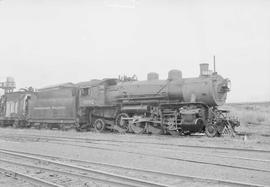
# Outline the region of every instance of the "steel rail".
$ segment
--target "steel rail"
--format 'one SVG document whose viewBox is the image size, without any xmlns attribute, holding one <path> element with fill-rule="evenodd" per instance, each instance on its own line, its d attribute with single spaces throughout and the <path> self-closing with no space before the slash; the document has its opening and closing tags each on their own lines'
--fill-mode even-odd
<svg viewBox="0 0 270 187">
<path fill-rule="evenodd" d="M 134 187 L 134 185 L 131 185 L 127 183 L 123 183 L 106 179 L 104 179 L 96 177 L 88 176 L 80 174 L 72 173 L 59 170 L 56 170 L 43 167 L 26 164 L 18 162 L 8 160 L 0 158 L 0 162 L 3 162 L 11 164 L 18 166 L 29 167 L 27 168 L 37 169 L 49 172 L 54 172 L 58 174 L 62 174 L 68 176 L 81 178 L 80 179 L 92 180 L 100 182 L 109 184 L 109 185 L 124 186 Z"/>
<path fill-rule="evenodd" d="M 105 139 L 100 139 L 73 137 L 62 136 L 60 137 L 44 135 L 40 135 L 31 134 L 27 135 L 25 136 L 27 136 L 38 137 L 38 138 L 42 137 L 60 139 L 65 139 L 78 140 L 89 141 L 108 142 L 114 142 L 125 143 L 140 144 L 159 145 L 171 146 L 180 147 L 196 148 L 220 150 L 240 151 L 249 152 L 255 152 L 270 153 L 270 150 L 256 149 L 249 149 L 241 148 L 227 147 L 209 146 L 191 145 L 181 144 L 177 144 L 159 143 L 150 142 L 136 141 L 127 141 L 123 140 Z M 12 137 L 22 136 L 24 136 L 26 135 L 24 134 L 11 134 Z M 4 137 L 5 135 L 1 136 Z M 11 135 L 6 135 L 9 136 Z"/>
<path fill-rule="evenodd" d="M 123 169 L 131 171 L 143 172 L 149 174 L 153 174 L 162 176 L 173 177 L 180 179 L 185 179 L 195 181 L 200 181 L 209 182 L 225 185 L 233 185 L 247 187 L 262 187 L 263 185 L 256 184 L 250 183 L 245 183 L 237 181 L 228 180 L 224 180 L 211 178 L 206 178 L 194 176 L 185 175 L 181 175 L 172 173 L 166 173 L 158 171 L 148 170 L 141 169 L 137 168 L 132 168 L 121 166 L 110 164 L 98 162 L 93 162 L 81 160 L 67 158 L 65 157 L 57 157 L 48 155 L 44 155 L 32 153 L 27 153 L 15 151 L 9 151 L 11 152 L 23 154 L 49 158 L 54 159 L 62 160 L 66 160 L 71 162 L 75 162 L 88 165 L 99 165 L 107 167 L 110 167 L 118 169 Z M 66 172 L 59 171 L 65 174 Z M 25 165 L 20 163 L 19 163 L 21 165 Z M 37 167 L 35 166 L 30 166 L 33 167 Z M 50 170 L 48 169 L 44 168 L 47 170 Z M 11 162 L 9 161 L 8 161 L 6 162 Z M 68 173 L 66 174 L 71 174 L 69 173 Z M 84 174 L 83 177 L 85 177 Z M 0 161 L 2 160 L 1 158 Z"/>
<path fill-rule="evenodd" d="M 130 151 L 121 150 L 117 150 L 110 148 L 105 148 L 90 146 L 84 145 L 80 145 L 65 143 L 60 143 L 54 142 L 53 144 L 67 145 L 71 146 L 88 148 L 102 150 L 120 152 L 128 153 L 136 155 L 141 155 L 150 157 L 166 159 L 170 160 L 174 160 L 187 162 L 201 164 L 207 165 L 211 165 L 225 167 L 237 169 L 251 170 L 254 171 L 265 172 L 269 172 L 270 174 L 270 170 L 261 169 L 257 169 L 255 168 L 238 166 L 225 164 L 221 164 L 217 163 L 200 161 L 188 159 L 180 158 L 166 156 L 162 156 L 146 153 L 141 153 Z M 48 142 L 46 143 L 50 143 L 52 142 Z M 0 149 L 0 150 L 4 150 L 2 149 Z"/>
<path fill-rule="evenodd" d="M 243 157 L 228 156 L 222 155 L 210 154 L 194 152 L 182 151 L 180 152 L 183 153 L 196 155 L 205 156 L 211 156 L 223 158 L 237 159 L 244 160 L 254 161 L 261 162 L 270 162 L 270 160 L 264 159 L 259 159 Z M 170 148 L 166 148 L 162 147 L 161 148 L 155 147 L 151 147 L 151 149 L 163 149 L 172 151 L 171 149 Z M 55 141 L 61 141 L 66 142 L 65 139 L 58 139 L 60 138 L 54 139 L 53 138 L 49 140 L 50 142 L 50 140 Z M 88 143 L 90 142 L 85 142 L 77 141 L 80 143 Z M 74 145 L 72 144 L 64 143 L 68 145 Z M 108 145 L 115 145 L 113 144 L 105 144 Z M 175 152 L 177 151 L 173 150 Z M 102 145 L 104 145 L 103 143 Z M 78 146 L 80 146 L 79 144 Z"/>
<path fill-rule="evenodd" d="M 253 168 L 249 167 L 245 167 L 232 165 L 215 163 L 209 162 L 199 161 L 187 159 L 179 158 L 164 156 L 159 156 L 152 154 L 144 153 L 140 153 L 131 151 L 121 150 L 117 150 L 110 148 L 94 147 L 96 146 L 80 145 L 67 143 L 63 142 L 65 143 L 57 143 L 55 144 L 67 145 L 72 146 L 89 148 L 103 150 L 107 150 L 119 152 L 123 152 L 133 154 L 142 155 L 152 157 L 164 158 L 166 159 L 182 161 L 188 162 L 201 164 L 205 164 L 219 166 L 227 167 L 231 168 L 242 169 L 250 170 L 264 172 L 270 172 L 270 170 L 260 169 Z M 260 162 L 269 162 L 269 160 L 255 159 L 239 157 L 233 157 L 225 156 L 210 154 L 205 154 L 189 152 L 185 152 L 183 153 L 194 154 L 204 156 L 212 156 L 226 158 L 235 159 L 250 160 Z M 50 143 L 52 142 L 47 142 Z M 59 140 L 58 138 L 57 140 Z"/>
<path fill-rule="evenodd" d="M 162 156 L 158 156 L 151 154 L 143 153 L 139 153 L 131 151 L 121 150 L 117 150 L 110 148 L 93 147 L 93 146 L 80 145 L 67 143 L 57 143 L 57 144 L 83 147 L 97 149 L 115 151 L 120 152 L 124 152 L 133 154 L 137 154 L 141 155 L 148 156 L 163 158 L 174 160 L 177 160 L 189 162 L 204 164 L 208 164 L 212 165 L 228 167 L 232 168 L 243 169 L 258 171 L 266 172 L 270 172 L 270 170 L 261 169 L 251 168 L 249 167 L 235 166 L 224 164 L 213 163 L 198 161 L 191 160 L 187 159 L 183 159 L 171 157 Z M 241 157 L 236 157 L 220 155 L 200 153 L 189 152 L 185 151 L 181 151 L 181 153 L 192 154 L 203 156 L 211 156 L 223 158 L 236 159 L 247 160 L 261 162 L 270 162 L 270 160 L 260 159 L 256 159 Z M 60 139 L 58 138 L 53 137 L 53 139 L 58 141 Z M 71 137 L 70 139 L 72 139 Z M 49 143 L 51 143 L 50 141 Z M 163 147 L 162 149 L 164 149 Z"/>
<path fill-rule="evenodd" d="M 113 179 L 120 180 L 122 181 L 120 182 L 125 182 L 128 184 L 138 186 L 161 187 L 166 187 L 167 185 L 144 180 L 125 176 L 111 173 L 99 170 L 86 168 L 84 167 L 74 165 L 70 164 L 66 164 L 58 161 L 55 161 L 47 159 L 41 158 L 34 156 L 28 156 L 24 154 L 12 152 L 10 151 L 5 151 L 1 149 L 0 153 L 2 153 L 15 156 L 41 161 L 51 163 L 60 166 L 72 169 L 75 169 L 79 171 L 86 172 L 93 174 L 97 174 L 102 176 L 102 175 Z"/>
<path fill-rule="evenodd" d="M 5 175 L 12 176 L 14 178 L 19 178 L 25 181 L 28 181 L 29 183 L 33 183 L 40 186 L 49 187 L 64 187 L 61 185 L 57 184 L 41 179 L 25 174 L 8 169 L 0 168 L 0 172 L 4 174 Z"/>
<path fill-rule="evenodd" d="M 88 139 L 80 138 L 75 138 L 78 139 L 94 141 L 100 141 L 115 142 L 126 143 L 137 144 L 141 144 L 158 145 L 162 145 L 169 146 L 180 147 L 197 148 L 207 149 L 222 150 L 238 151 L 251 152 L 255 152 L 270 153 L 270 150 L 254 149 L 235 148 L 231 147 L 226 147 L 208 146 L 191 145 L 181 144 L 177 144 L 159 143 L 150 142 L 134 141 L 130 141 L 112 140 L 104 140 L 92 139 L 86 138 Z M 67 139 L 72 139 L 74 138 L 68 137 L 64 137 Z M 61 137 L 56 137 L 59 138 L 63 138 Z"/>
<path fill-rule="evenodd" d="M 220 155 L 212 154 L 203 153 L 193 152 L 183 151 L 179 151 L 182 153 L 197 155 L 204 156 L 211 156 L 223 158 L 237 159 L 244 160 L 254 161 L 261 162 L 270 162 L 270 160 L 264 159 L 246 158 L 248 157 L 231 156 Z M 176 150 L 173 150 L 169 148 L 160 147 L 162 148 L 155 147 L 151 147 L 151 149 L 163 149 L 173 151 L 175 154 Z M 103 143 L 102 145 L 104 145 Z"/>
</svg>

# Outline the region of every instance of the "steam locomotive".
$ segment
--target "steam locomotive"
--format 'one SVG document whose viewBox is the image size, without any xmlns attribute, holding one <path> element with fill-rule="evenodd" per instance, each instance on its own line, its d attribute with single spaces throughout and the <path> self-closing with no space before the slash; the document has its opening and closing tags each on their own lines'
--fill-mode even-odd
<svg viewBox="0 0 270 187">
<path fill-rule="evenodd" d="M 43 88 L 36 91 L 28 90 L 5 93 L 1 98 L 0 107 L 0 125 L 5 126 L 11 125 L 17 127 L 59 128 L 64 129 L 75 128 L 78 130 L 89 130 L 93 129 L 98 132 L 109 130 L 121 132 L 130 132 L 139 134 L 143 133 L 180 135 L 200 132 L 204 132 L 209 137 L 217 136 L 225 133 L 234 134 L 234 128 L 239 125 L 239 121 L 226 115 L 229 111 L 219 110 L 218 106 L 222 105 L 226 102 L 227 93 L 230 89 L 230 81 L 226 79 L 214 72 L 210 71 L 208 64 L 200 64 L 200 76 L 193 78 L 182 78 L 182 72 L 178 70 L 173 70 L 169 71 L 167 80 L 159 80 L 159 74 L 151 72 L 147 76 L 147 80 L 142 81 L 138 81 L 136 76 L 130 77 L 121 77 L 114 79 L 93 80 L 76 84 L 68 83 Z"/>
</svg>

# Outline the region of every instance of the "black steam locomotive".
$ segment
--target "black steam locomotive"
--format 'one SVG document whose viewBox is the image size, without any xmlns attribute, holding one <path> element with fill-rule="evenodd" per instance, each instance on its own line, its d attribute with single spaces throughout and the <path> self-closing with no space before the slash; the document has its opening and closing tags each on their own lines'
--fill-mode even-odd
<svg viewBox="0 0 270 187">
<path fill-rule="evenodd" d="M 0 124 L 3 126 L 12 125 L 16 127 L 21 127 L 56 128 L 67 129 L 75 127 L 78 130 L 86 130 L 93 129 L 99 132 L 109 129 L 113 131 L 124 132 L 179 135 L 200 132 L 205 132 L 207 136 L 213 137 L 225 133 L 234 134 L 234 128 L 240 124 L 237 120 L 227 116 L 227 111 L 220 110 L 216 107 L 225 104 L 227 93 L 230 89 L 230 81 L 223 78 L 215 72 L 210 71 L 207 64 L 200 64 L 200 77 L 192 78 L 182 78 L 182 73 L 178 70 L 171 70 L 168 75 L 168 79 L 160 81 L 157 73 L 149 73 L 146 81 L 138 81 L 136 77 L 125 77 L 114 79 L 92 80 L 75 84 L 69 83 L 43 88 L 36 91 L 30 90 L 6 93 L 1 98 L 1 111 Z"/>
</svg>

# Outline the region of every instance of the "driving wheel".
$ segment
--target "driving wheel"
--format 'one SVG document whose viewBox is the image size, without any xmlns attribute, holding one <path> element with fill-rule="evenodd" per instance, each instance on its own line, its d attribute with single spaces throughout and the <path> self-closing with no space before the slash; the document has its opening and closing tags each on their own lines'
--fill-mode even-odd
<svg viewBox="0 0 270 187">
<path fill-rule="evenodd" d="M 124 113 L 121 113 L 117 115 L 115 122 L 116 125 L 121 128 L 124 132 L 128 131 L 129 127 L 129 123 L 128 120 L 123 119 L 123 118 L 127 118 L 129 117 L 128 114 Z"/>
</svg>

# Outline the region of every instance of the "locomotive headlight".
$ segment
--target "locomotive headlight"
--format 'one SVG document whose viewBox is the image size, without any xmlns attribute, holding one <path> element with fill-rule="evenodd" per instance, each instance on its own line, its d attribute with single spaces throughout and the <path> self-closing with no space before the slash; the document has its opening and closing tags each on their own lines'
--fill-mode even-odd
<svg viewBox="0 0 270 187">
<path fill-rule="evenodd" d="M 224 79 L 219 85 L 219 90 L 218 88 L 219 91 L 217 92 L 221 93 L 225 93 L 230 91 L 231 87 L 231 81 L 228 79 Z"/>
<path fill-rule="evenodd" d="M 225 79 L 227 80 L 227 88 L 229 92 L 231 89 L 231 81 L 229 79 Z"/>
</svg>

